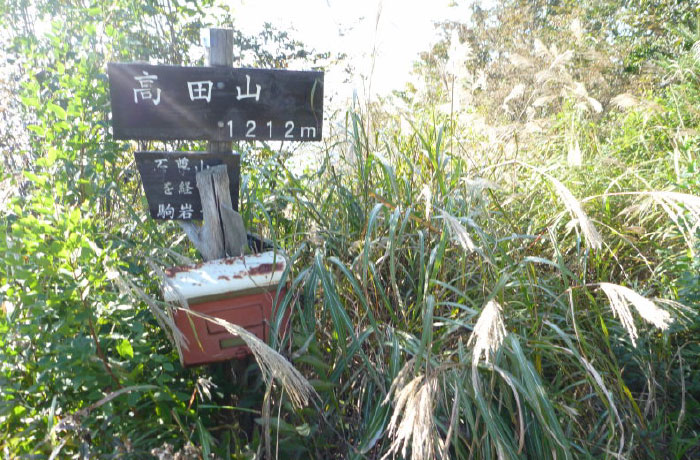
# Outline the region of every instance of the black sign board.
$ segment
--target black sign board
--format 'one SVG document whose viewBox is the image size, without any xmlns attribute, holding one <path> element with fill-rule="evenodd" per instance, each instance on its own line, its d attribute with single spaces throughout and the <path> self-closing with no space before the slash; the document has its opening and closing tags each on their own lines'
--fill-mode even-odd
<svg viewBox="0 0 700 460">
<path fill-rule="evenodd" d="M 240 156 L 229 153 L 210 153 L 202 152 L 198 153 L 168 152 L 136 152 L 135 156 L 152 218 L 163 220 L 202 220 L 203 216 L 199 192 L 196 185 L 196 173 L 204 169 L 223 164 L 227 165 L 232 204 L 237 211 L 238 195 L 238 172 Z"/>
<path fill-rule="evenodd" d="M 322 138 L 324 72 L 220 67 L 186 67 L 139 64 L 123 64 L 109 63 L 108 68 L 112 109 L 113 136 L 118 139 L 167 140 L 180 139 L 220 141 L 243 140 L 266 140 L 315 141 Z"/>
</svg>

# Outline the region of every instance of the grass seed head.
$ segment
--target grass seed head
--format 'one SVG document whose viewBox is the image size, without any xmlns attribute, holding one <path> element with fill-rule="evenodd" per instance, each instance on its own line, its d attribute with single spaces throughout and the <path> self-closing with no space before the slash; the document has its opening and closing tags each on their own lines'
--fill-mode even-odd
<svg viewBox="0 0 700 460">
<path fill-rule="evenodd" d="M 568 210 L 577 219 L 585 240 L 589 247 L 595 250 L 602 248 L 602 238 L 591 220 L 583 210 L 580 203 L 568 189 L 558 180 L 551 176 L 546 175 L 554 187 L 557 194 L 561 199 Z"/>
<path fill-rule="evenodd" d="M 410 440 L 412 460 L 426 460 L 435 458 L 435 439 L 437 432 L 433 419 L 434 395 L 436 388 L 436 379 L 419 375 L 394 393 L 394 410 L 388 428 L 388 432 L 393 439 L 389 450 L 381 459 L 386 459 L 401 452 L 401 456 L 405 457 Z"/>
<path fill-rule="evenodd" d="M 493 354 L 499 349 L 506 335 L 506 330 L 502 315 L 502 307 L 496 301 L 492 300 L 486 304 L 479 317 L 468 342 L 468 345 L 473 345 L 472 356 L 473 365 L 476 366 L 482 355 L 487 363 L 489 363 Z"/>
<path fill-rule="evenodd" d="M 600 283 L 601 288 L 608 298 L 613 312 L 621 321 L 623 326 L 628 332 L 635 347 L 638 334 L 630 309 L 630 304 L 634 307 L 643 319 L 661 329 L 664 330 L 668 328 L 672 321 L 669 313 L 659 307 L 653 302 L 630 289 L 619 285 L 608 283 Z"/>
</svg>

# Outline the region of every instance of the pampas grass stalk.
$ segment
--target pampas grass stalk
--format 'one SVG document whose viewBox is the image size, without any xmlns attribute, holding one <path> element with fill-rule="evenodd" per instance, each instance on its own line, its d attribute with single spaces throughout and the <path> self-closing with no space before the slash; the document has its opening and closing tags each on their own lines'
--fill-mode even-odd
<svg viewBox="0 0 700 460">
<path fill-rule="evenodd" d="M 458 219 L 443 210 L 440 215 L 440 216 L 446 223 L 454 240 L 464 249 L 466 253 L 471 253 L 477 250 L 476 246 L 465 228 Z"/>
<path fill-rule="evenodd" d="M 482 354 L 486 363 L 490 363 L 492 355 L 499 349 L 507 333 L 502 315 L 502 307 L 496 301 L 492 300 L 486 304 L 478 318 L 468 342 L 468 346 L 473 346 L 472 355 L 472 362 L 473 366 L 477 366 Z"/>
<path fill-rule="evenodd" d="M 671 323 L 671 318 L 668 312 L 658 307 L 655 303 L 632 290 L 622 286 L 610 283 L 600 283 L 599 285 L 608 298 L 613 312 L 621 321 L 623 326 L 628 332 L 635 347 L 638 334 L 629 306 L 632 305 L 644 320 L 663 330 L 667 329 Z"/>
<path fill-rule="evenodd" d="M 402 457 L 406 456 L 407 449 L 410 440 L 412 460 L 427 460 L 435 458 L 435 443 L 436 429 L 433 418 L 434 396 L 436 388 L 436 377 L 427 378 L 422 374 L 415 377 L 395 392 L 393 397 L 394 409 L 387 431 L 393 439 L 389 449 L 381 459 L 385 459 L 400 452 Z M 404 380 L 410 366 L 405 366 L 395 382 Z"/>
<path fill-rule="evenodd" d="M 584 211 L 580 203 L 563 183 L 548 174 L 544 174 L 554 187 L 557 194 L 560 198 L 569 212 L 576 217 L 582 233 L 587 244 L 590 248 L 596 250 L 602 248 L 602 238 L 592 221 Z"/>
<path fill-rule="evenodd" d="M 576 199 L 570 190 L 561 182 L 549 174 L 535 167 L 523 162 L 517 160 L 514 162 L 535 171 L 546 178 L 553 186 L 557 195 L 562 201 L 570 214 L 576 218 L 587 245 L 594 250 L 598 250 L 602 248 L 603 241 L 601 236 L 592 221 L 584 211 L 580 201 Z"/>
</svg>

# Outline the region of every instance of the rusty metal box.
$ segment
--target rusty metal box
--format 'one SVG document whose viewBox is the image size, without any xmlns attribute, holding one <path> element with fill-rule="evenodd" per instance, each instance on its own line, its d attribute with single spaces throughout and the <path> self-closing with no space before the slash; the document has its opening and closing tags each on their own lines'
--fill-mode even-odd
<svg viewBox="0 0 700 460">
<path fill-rule="evenodd" d="M 216 260 L 189 266 L 173 267 L 165 271 L 170 289 L 165 289 L 165 301 L 177 302 L 181 296 L 186 300 L 191 310 L 224 320 L 243 327 L 265 342 L 269 341 L 270 325 L 276 311 L 276 307 L 287 292 L 283 286 L 277 298 L 277 288 L 287 263 L 281 253 L 270 251 L 260 254 Z M 186 338 L 187 345 L 178 349 L 182 365 L 191 366 L 222 361 L 247 356 L 251 352 L 241 338 L 230 333 L 222 326 L 178 308 L 173 318 L 176 325 Z M 284 316 L 282 330 L 286 329 L 288 315 Z"/>
</svg>

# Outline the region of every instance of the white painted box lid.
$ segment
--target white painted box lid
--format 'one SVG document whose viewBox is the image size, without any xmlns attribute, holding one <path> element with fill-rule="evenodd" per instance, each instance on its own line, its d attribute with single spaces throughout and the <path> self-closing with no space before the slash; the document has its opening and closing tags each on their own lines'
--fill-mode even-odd
<svg viewBox="0 0 700 460">
<path fill-rule="evenodd" d="M 179 300 L 178 293 L 187 300 L 201 297 L 225 294 L 259 288 L 268 288 L 278 284 L 286 267 L 286 260 L 281 252 L 270 251 L 257 254 L 238 257 L 225 258 L 192 265 L 173 267 L 165 270 L 168 285 L 164 290 L 164 297 L 166 301 L 175 301 Z"/>
</svg>

